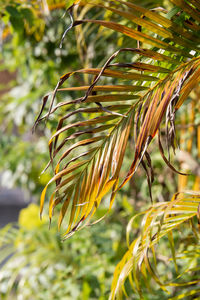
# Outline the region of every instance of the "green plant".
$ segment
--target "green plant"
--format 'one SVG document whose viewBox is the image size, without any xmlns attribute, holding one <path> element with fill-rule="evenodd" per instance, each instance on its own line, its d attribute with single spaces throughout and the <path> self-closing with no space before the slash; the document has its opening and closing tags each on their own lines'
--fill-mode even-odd
<svg viewBox="0 0 200 300">
<path fill-rule="evenodd" d="M 175 124 L 175 117 L 182 105 L 188 101 L 190 93 L 194 91 L 199 81 L 200 71 L 199 67 L 200 17 L 198 1 L 174 0 L 169 1 L 174 5 L 169 11 L 159 8 L 151 10 L 127 1 L 93 1 L 77 1 L 76 4 L 84 9 L 88 4 L 101 12 L 99 19 L 84 19 L 72 21 L 71 28 L 86 24 L 94 24 L 113 31 L 117 39 L 121 39 L 122 43 L 126 43 L 128 37 L 132 46 L 120 48 L 107 60 L 102 68 L 88 68 L 66 73 L 60 79 L 53 93 L 46 96 L 43 100 L 44 104 L 35 125 L 44 119 L 49 119 L 54 114 L 58 123 L 49 142 L 50 161 L 48 166 L 53 165 L 54 175 L 43 191 L 41 198 L 41 205 L 40 212 L 42 213 L 47 188 L 53 183 L 57 184 L 49 200 L 49 217 L 51 222 L 54 210 L 58 206 L 60 213 L 58 224 L 59 229 L 65 217 L 67 225 L 64 238 L 71 236 L 75 231 L 88 225 L 104 197 L 107 201 L 107 193 L 111 194 L 108 212 L 111 208 L 117 192 L 129 181 L 136 172 L 139 166 L 143 167 L 147 175 L 150 194 L 152 199 L 151 188 L 154 179 L 152 164 L 148 149 L 154 138 L 158 136 L 158 146 L 163 159 L 170 169 L 183 176 L 171 163 L 171 148 L 175 151 L 177 143 Z M 159 281 L 152 269 L 148 259 L 147 252 L 151 249 L 154 255 L 153 247 L 163 235 L 168 234 L 174 260 L 176 263 L 176 255 L 174 249 L 174 243 L 171 233 L 181 224 L 199 215 L 198 203 L 199 199 L 199 193 L 183 198 L 179 197 L 173 201 L 162 204 L 154 204 L 146 213 L 144 219 L 145 224 L 141 234 L 131 245 L 126 255 L 116 270 L 112 288 L 111 299 L 120 298 L 122 294 L 124 280 L 129 277 L 131 284 L 133 280 L 129 275 L 133 272 L 135 288 L 142 299 L 142 290 L 137 278 L 138 273 L 142 273 L 146 280 L 148 272 L 158 284 L 165 290 L 165 285 Z M 64 88 L 63 84 L 72 77 L 81 74 L 91 74 L 91 85 Z M 132 140 L 134 140 L 134 157 L 128 171 L 123 168 L 123 161 Z M 56 96 L 60 93 L 73 91 L 78 96 L 73 100 L 56 101 Z M 181 297 L 198 293 L 200 289 L 186 291 Z M 51 95 L 51 100 L 48 111 L 43 115 L 42 114 Z M 165 133 L 165 147 L 168 153 L 167 159 L 163 144 L 163 137 Z M 75 115 L 80 116 L 80 121 L 72 122 Z M 168 231 L 169 222 L 173 224 L 172 228 Z M 73 5 L 69 10 L 72 18 Z M 191 207 L 192 212 L 188 212 L 186 207 Z M 192 285 L 199 284 L 196 278 Z M 194 233 L 198 236 L 192 221 Z M 110 77 L 107 81 L 101 79 L 105 77 Z M 110 13 L 110 20 L 105 18 Z M 178 205 L 179 209 L 173 209 Z M 177 221 L 181 216 L 181 222 Z M 163 124 L 165 120 L 165 131 Z"/>
<path fill-rule="evenodd" d="M 20 212 L 19 222 L 16 228 L 13 223 L 8 225 L 0 231 L 0 261 L 1 265 L 0 276 L 0 295 L 1 299 L 18 299 L 28 300 L 35 299 L 40 300 L 49 299 L 68 300 L 107 299 L 114 269 L 114 265 L 119 258 L 117 254 L 122 228 L 115 220 L 111 229 L 109 225 L 97 227 L 93 227 L 91 231 L 84 230 L 81 236 L 76 236 L 64 243 L 62 242 L 59 234 L 57 233 L 56 226 L 52 226 L 50 231 L 48 227 L 48 218 L 44 218 L 41 223 L 38 213 L 39 208 L 36 204 L 31 204 Z M 110 238 L 112 235 L 112 243 Z"/>
</svg>

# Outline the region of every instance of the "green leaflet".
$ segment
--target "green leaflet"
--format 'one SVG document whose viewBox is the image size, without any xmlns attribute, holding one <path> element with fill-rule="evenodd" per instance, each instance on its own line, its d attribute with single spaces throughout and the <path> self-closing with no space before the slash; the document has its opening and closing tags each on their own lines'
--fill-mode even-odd
<svg viewBox="0 0 200 300">
<path fill-rule="evenodd" d="M 112 286 L 110 299 L 120 299 L 121 297 L 123 287 L 126 280 L 130 280 L 129 274 L 133 271 L 134 279 L 134 285 L 138 293 L 142 297 L 141 277 L 143 276 L 142 272 L 136 273 L 138 269 L 143 263 L 143 266 L 146 270 L 160 286 L 164 290 L 170 286 L 185 286 L 197 283 L 198 281 L 180 283 L 170 282 L 162 283 L 159 279 L 156 270 L 156 265 L 152 266 L 150 264 L 149 258 L 147 258 L 147 254 L 151 251 L 153 245 L 157 244 L 164 236 L 168 236 L 171 246 L 172 254 L 177 272 L 178 272 L 177 261 L 179 257 L 176 253 L 174 242 L 172 235 L 172 231 L 178 230 L 188 219 L 194 218 L 197 214 L 198 201 L 200 200 L 200 195 L 194 194 L 191 191 L 192 199 L 189 194 L 180 194 L 173 197 L 170 203 L 158 203 L 144 213 L 143 221 L 141 223 L 141 235 L 131 243 L 128 250 L 116 268 L 114 275 Z M 190 206 L 194 208 L 193 212 L 184 211 L 184 202 L 190 203 Z M 181 218 L 177 219 L 176 212 L 177 206 L 181 206 L 180 207 L 184 213 Z M 184 294 L 170 299 L 181 299 L 185 295 L 191 295 L 200 289 L 190 291 Z M 136 216 L 129 223 L 127 234 L 129 239 L 129 235 L 134 221 L 137 216 Z M 172 228 L 171 223 L 174 216 L 177 221 Z M 189 257 L 190 253 L 188 252 L 184 252 L 186 260 Z M 170 228 L 164 226 L 164 224 L 168 224 L 170 221 Z M 155 231 L 152 237 L 151 227 Z M 160 227 L 156 227 L 159 223 Z"/>
</svg>

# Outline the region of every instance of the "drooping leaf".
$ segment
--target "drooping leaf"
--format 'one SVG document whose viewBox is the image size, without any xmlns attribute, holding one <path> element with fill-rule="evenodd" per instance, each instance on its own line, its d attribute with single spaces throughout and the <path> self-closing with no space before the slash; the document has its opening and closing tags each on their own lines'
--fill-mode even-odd
<svg viewBox="0 0 200 300">
<path fill-rule="evenodd" d="M 191 252 L 184 252 L 181 254 L 176 253 L 176 251 L 172 235 L 172 231 L 180 230 L 181 226 L 189 220 L 194 219 L 197 215 L 197 210 L 200 199 L 200 194 L 192 192 L 188 192 L 187 194 L 180 193 L 175 195 L 170 202 L 158 203 L 154 205 L 144 213 L 143 219 L 141 223 L 141 234 L 130 244 L 130 240 L 129 236 L 131 232 L 132 225 L 137 215 L 131 220 L 127 228 L 128 250 L 122 259 L 116 267 L 112 284 L 110 299 L 121 299 L 125 282 L 126 281 L 130 280 L 132 275 L 135 281 L 130 283 L 142 298 L 142 290 L 143 288 L 141 284 L 144 270 L 142 272 L 142 268 L 145 268 L 148 276 L 152 277 L 161 288 L 167 292 L 167 287 L 174 286 L 187 286 L 198 283 L 200 280 L 195 280 L 191 282 L 179 282 L 183 274 L 177 277 L 177 281 L 162 282 L 159 277 L 155 262 L 149 259 L 153 246 L 159 243 L 160 240 L 166 236 L 168 236 L 172 251 L 172 257 L 175 262 L 175 266 L 178 272 L 177 261 L 179 259 L 187 259 Z M 182 299 L 181 294 L 177 297 L 171 298 L 169 299 Z M 192 295 L 192 291 L 182 295 Z M 188 273 L 191 269 L 186 269 Z M 198 252 L 198 257 L 200 256 L 200 252 Z"/>
<path fill-rule="evenodd" d="M 62 202 L 59 224 L 60 225 L 68 209 L 69 212 L 69 220 L 66 237 L 72 235 L 79 227 L 87 225 L 106 194 L 111 193 L 111 206 L 118 189 L 122 188 L 136 172 L 141 163 L 147 174 L 149 187 L 151 187 L 153 176 L 151 161 L 147 151 L 149 145 L 165 122 L 166 126 L 167 149 L 175 146 L 175 114 L 200 79 L 199 36 L 177 23 L 179 15 L 173 15 L 173 21 L 156 11 L 148 10 L 128 2 L 118 1 L 80 1 L 76 4 L 81 8 L 87 5 L 94 6 L 104 12 L 110 10 L 113 15 L 122 16 L 128 25 L 102 19 L 98 20 L 73 20 L 69 28 L 91 23 L 129 37 L 133 43 L 141 42 L 140 48 L 121 48 L 108 58 L 102 68 L 90 68 L 69 72 L 61 77 L 53 93 L 44 97 L 42 109 L 36 123 L 55 114 L 61 116 L 58 121 L 57 127 L 49 142 L 50 160 L 48 166 L 52 164 L 54 171 L 54 176 L 42 193 L 41 202 L 41 214 L 43 208 L 47 187 L 54 182 L 56 186 L 50 200 L 50 219 L 54 208 Z M 135 147 L 133 161 L 125 177 L 121 177 L 121 170 L 129 139 L 134 133 Z M 73 76 L 85 74 L 89 75 L 91 79 L 91 85 L 87 85 L 75 87 L 64 87 L 65 83 Z M 197 26 L 199 12 L 195 8 L 195 2 L 184 10 L 182 6 L 183 1 L 174 1 L 174 4 L 181 7 L 185 14 L 194 18 Z M 77 98 L 56 102 L 58 95 L 69 92 L 80 93 Z M 77 122 L 71 122 L 71 116 L 86 113 L 93 117 Z M 164 160 L 171 169 L 176 170 L 166 157 L 160 141 L 160 150 Z M 43 114 L 49 100 L 51 99 L 47 113 Z M 70 14 L 73 19 L 73 7 L 70 7 Z M 124 61 L 119 57 L 126 57 L 126 53 L 129 59 Z M 93 113 L 99 114 L 94 119 Z M 146 45 L 154 47 L 149 49 Z M 140 31 L 137 26 L 141 26 Z"/>
</svg>

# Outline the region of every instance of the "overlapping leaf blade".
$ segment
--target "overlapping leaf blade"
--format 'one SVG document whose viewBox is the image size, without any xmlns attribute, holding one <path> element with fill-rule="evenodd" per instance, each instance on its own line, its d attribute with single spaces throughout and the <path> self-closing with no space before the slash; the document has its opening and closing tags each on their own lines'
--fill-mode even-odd
<svg viewBox="0 0 200 300">
<path fill-rule="evenodd" d="M 125 281 L 130 279 L 130 283 L 142 298 L 142 293 L 141 278 L 144 274 L 144 267 L 149 274 L 163 290 L 167 291 L 166 287 L 173 286 L 184 286 L 198 283 L 198 279 L 192 282 L 165 282 L 161 282 L 156 270 L 156 264 L 150 265 L 149 257 L 151 250 L 153 253 L 154 249 L 153 246 L 157 244 L 163 237 L 168 236 L 171 242 L 172 250 L 172 256 L 176 264 L 176 259 L 188 258 L 191 253 L 187 251 L 179 255 L 175 253 L 173 242 L 173 238 L 171 237 L 172 231 L 180 230 L 180 226 L 189 220 L 191 220 L 197 216 L 197 211 L 200 199 L 200 194 L 191 192 L 187 194 L 176 194 L 170 202 L 160 203 L 153 205 L 150 209 L 145 212 L 141 225 L 141 233 L 139 237 L 130 244 L 130 240 L 129 236 L 132 230 L 132 224 L 137 216 L 134 217 L 130 222 L 127 228 L 128 245 L 129 249 L 117 266 L 114 275 L 110 299 L 121 299 L 123 293 Z M 195 247 L 194 250 L 199 251 Z M 191 270 L 188 268 L 187 272 Z M 134 281 L 133 283 L 132 277 Z"/>
<path fill-rule="evenodd" d="M 68 110 L 60 119 L 55 132 L 49 142 L 50 158 L 49 165 L 56 163 L 54 167 L 54 176 L 48 185 L 53 183 L 57 185 L 51 197 L 49 214 L 51 219 L 55 207 L 62 202 L 59 223 L 59 228 L 68 210 L 70 211 L 67 232 L 68 236 L 85 223 L 86 226 L 105 195 L 111 192 L 111 206 L 116 192 L 133 176 L 141 162 L 148 175 L 148 168 L 152 170 L 150 160 L 147 151 L 148 146 L 157 133 L 163 121 L 166 119 L 168 147 L 173 144 L 173 140 L 175 136 L 174 121 L 174 115 L 199 80 L 199 37 L 189 30 L 185 30 L 173 20 L 167 18 L 157 12 L 148 10 L 124 1 L 90 1 L 79 1 L 80 7 L 88 4 L 104 10 L 109 10 L 113 13 L 123 17 L 129 23 L 132 19 L 132 27 L 105 20 L 81 20 L 73 21 L 72 28 L 81 24 L 90 23 L 105 27 L 128 36 L 134 41 L 158 47 L 152 49 L 142 48 L 125 48 L 118 50 L 109 58 L 101 69 L 89 68 L 67 73 L 61 77 L 52 95 L 47 95 L 44 99 L 44 104 L 36 123 L 45 118 L 49 118 L 54 113 L 63 112 L 63 108 Z M 129 137 L 135 131 L 135 147 L 134 160 L 125 178 L 119 182 L 120 173 Z M 89 74 L 92 82 L 90 86 L 72 87 L 63 87 L 64 83 L 72 76 L 77 74 Z M 60 102 L 54 105 L 57 93 L 72 92 L 86 92 L 74 100 Z M 69 124 L 70 117 L 79 113 L 98 114 L 97 117 Z M 132 55 L 132 60 L 120 62 L 118 57 L 127 53 Z M 50 96 L 51 100 L 49 110 L 45 115 L 41 116 Z M 41 214 L 43 209 L 47 186 L 42 193 L 41 202 Z M 103 78 L 109 78 L 113 80 L 113 85 L 100 83 Z M 160 145 L 161 152 L 169 167 L 173 168 L 167 160 Z M 153 180 L 152 171 L 148 181 L 150 186 Z M 173 0 L 174 4 L 178 6 L 180 2 Z M 147 168 L 144 162 L 145 156 L 147 160 Z M 70 141 L 74 141 L 72 145 L 67 146 Z M 143 24 L 140 31 L 137 26 Z M 197 13 L 195 22 L 198 22 Z M 191 54 L 191 49 L 195 50 Z"/>
</svg>

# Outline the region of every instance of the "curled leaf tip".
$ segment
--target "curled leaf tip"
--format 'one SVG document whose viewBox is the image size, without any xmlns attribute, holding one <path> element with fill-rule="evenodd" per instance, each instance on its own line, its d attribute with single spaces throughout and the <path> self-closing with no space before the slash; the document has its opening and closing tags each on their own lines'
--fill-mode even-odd
<svg viewBox="0 0 200 300">
<path fill-rule="evenodd" d="M 61 37 L 61 41 L 59 47 L 61 49 L 62 49 L 63 43 L 64 40 L 67 34 L 73 27 L 74 21 L 72 13 L 72 10 L 74 5 L 72 5 L 67 11 L 70 17 L 71 23 L 68 28 L 67 28 L 63 34 L 62 39 Z"/>
</svg>

